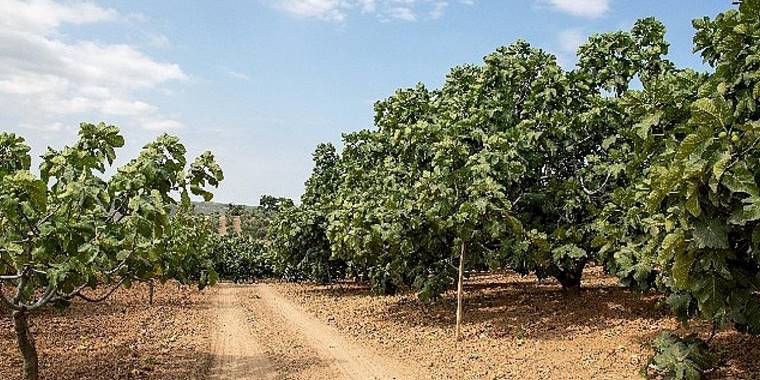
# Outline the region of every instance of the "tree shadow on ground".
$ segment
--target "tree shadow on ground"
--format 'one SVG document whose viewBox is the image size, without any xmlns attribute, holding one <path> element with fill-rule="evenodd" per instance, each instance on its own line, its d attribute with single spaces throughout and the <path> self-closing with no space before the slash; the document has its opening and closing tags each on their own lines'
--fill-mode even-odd
<svg viewBox="0 0 760 380">
<path fill-rule="evenodd" d="M 708 374 L 707 379 L 760 379 L 760 340 L 760 336 L 752 336 L 729 330 L 719 333 L 712 342 L 712 350 L 717 354 L 719 361 L 719 365 L 716 370 Z"/>
<path fill-rule="evenodd" d="M 202 320 L 201 316 L 211 307 L 196 291 L 185 290 L 175 291 L 174 285 L 156 287 L 154 306 L 148 304 L 147 287 L 118 292 L 110 299 L 101 303 L 75 302 L 62 312 L 48 307 L 33 313 L 30 319 L 30 328 L 37 342 L 42 378 L 52 379 L 169 378 L 186 379 L 205 378 L 199 373 L 209 356 L 203 352 L 191 351 L 198 345 L 189 342 L 203 337 L 199 326 L 174 317 L 185 313 L 191 321 Z M 21 359 L 17 351 L 11 318 L 4 316 L 0 320 L 0 375 L 3 380 L 20 378 Z M 182 341 L 183 336 L 193 336 Z"/>
<path fill-rule="evenodd" d="M 602 273 L 600 268 L 591 268 L 585 275 L 583 289 L 578 293 L 566 292 L 553 280 L 538 280 L 533 276 L 520 276 L 514 273 L 472 273 L 466 281 L 464 303 L 464 326 L 480 326 L 483 331 L 496 336 L 511 336 L 529 333 L 532 339 L 569 339 L 582 334 L 610 329 L 631 320 L 641 320 L 655 322 L 670 317 L 669 310 L 660 304 L 661 296 L 653 294 L 639 294 L 617 285 L 616 280 Z M 449 329 L 456 322 L 456 293 L 450 290 L 434 303 L 425 303 L 419 300 L 414 293 L 408 292 L 392 297 L 393 301 L 374 311 L 375 318 L 390 318 L 412 327 L 424 326 Z M 341 288 L 320 286 L 307 288 L 303 293 L 333 297 L 363 297 L 373 295 L 368 286 L 349 284 Z"/>
<path fill-rule="evenodd" d="M 208 310 L 215 306 L 207 302 L 191 301 L 184 298 L 176 298 L 164 292 L 158 286 L 155 290 L 153 304 L 150 304 L 147 285 L 137 285 L 129 289 L 119 289 L 110 297 L 102 302 L 92 303 L 75 298 L 70 306 L 63 310 L 59 310 L 50 305 L 31 313 L 31 319 L 42 318 L 65 318 L 74 319 L 96 315 L 106 317 L 121 314 L 125 315 L 136 310 L 167 309 L 192 308 L 198 310 Z M 182 287 L 181 292 L 198 293 L 198 290 L 190 287 Z M 2 317 L 7 317 L 10 322 L 9 314 L 3 313 Z M 90 295 L 96 296 L 100 293 L 96 292 Z M 128 298 L 121 297 L 128 293 Z"/>
<path fill-rule="evenodd" d="M 547 285 L 515 283 L 507 286 L 478 291 L 467 287 L 464 301 L 466 325 L 485 325 L 495 335 L 511 335 L 529 333 L 532 338 L 541 339 L 571 339 L 578 335 L 612 328 L 621 324 L 628 320 L 648 320 L 655 321 L 668 317 L 667 311 L 658 304 L 659 297 L 651 295 L 640 295 L 615 286 L 588 287 L 577 293 L 565 293 L 557 285 Z M 420 303 L 412 300 L 389 305 L 387 312 L 398 320 L 411 325 L 452 326 L 455 322 L 456 296 L 448 293 L 440 301 L 427 307 L 426 318 L 418 319 Z"/>
<path fill-rule="evenodd" d="M 178 349 L 163 353 L 137 353 L 126 347 L 96 349 L 84 355 L 78 351 L 72 351 L 54 356 L 47 355 L 44 349 L 40 354 L 40 379 L 66 379 L 89 380 L 122 379 L 206 379 L 208 375 L 208 368 L 213 359 L 212 355 L 206 352 L 183 349 Z M 11 368 L 17 368 L 16 373 L 11 373 L 3 380 L 22 380 L 20 356 L 3 357 Z"/>
<path fill-rule="evenodd" d="M 337 283 L 325 285 L 322 285 L 310 283 L 289 283 L 292 284 L 306 284 L 311 285 L 301 291 L 306 294 L 312 294 L 318 296 L 323 296 L 327 295 L 333 297 L 348 298 L 372 296 L 378 296 L 380 295 L 373 291 L 369 285 L 350 281 L 342 281 Z M 413 294 L 407 291 L 403 294 Z"/>
</svg>

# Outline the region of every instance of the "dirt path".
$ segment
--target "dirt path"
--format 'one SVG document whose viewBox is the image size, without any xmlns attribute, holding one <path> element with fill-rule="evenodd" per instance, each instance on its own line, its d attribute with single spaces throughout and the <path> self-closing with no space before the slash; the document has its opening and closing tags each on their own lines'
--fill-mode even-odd
<svg viewBox="0 0 760 380">
<path fill-rule="evenodd" d="M 259 284 L 256 291 L 270 309 L 282 315 L 294 329 L 302 334 L 324 362 L 337 369 L 344 379 L 404 379 L 409 377 L 405 376 L 398 364 L 379 356 L 342 336 L 335 328 L 324 324 L 307 313 L 297 305 L 283 296 L 268 284 Z"/>
<path fill-rule="evenodd" d="M 413 377 L 396 363 L 378 355 L 341 335 L 336 329 L 321 322 L 307 313 L 300 307 L 282 295 L 272 286 L 265 284 L 246 286 L 221 284 L 214 303 L 217 315 L 217 329 L 213 351 L 215 359 L 211 373 L 211 379 L 340 379 L 375 380 L 405 379 Z"/>
<path fill-rule="evenodd" d="M 233 379 L 237 380 L 258 379 L 276 379 L 272 365 L 261 347 L 251 333 L 246 315 L 240 304 L 239 293 L 242 287 L 231 285 L 221 285 L 219 290 L 214 299 L 213 306 L 216 311 L 216 332 L 213 339 L 213 365 L 210 375 L 210 379 Z"/>
</svg>

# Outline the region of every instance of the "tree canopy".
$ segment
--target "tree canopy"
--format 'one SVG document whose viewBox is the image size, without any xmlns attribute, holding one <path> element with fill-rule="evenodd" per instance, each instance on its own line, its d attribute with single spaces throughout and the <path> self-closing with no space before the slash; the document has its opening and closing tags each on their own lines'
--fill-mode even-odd
<svg viewBox="0 0 760 380">
<path fill-rule="evenodd" d="M 134 281 L 177 279 L 182 282 L 196 281 L 200 287 L 214 283 L 216 278 L 205 244 L 211 229 L 189 214 L 191 193 L 210 201 L 212 195 L 206 187 L 216 187 L 224 177 L 211 152 L 205 152 L 188 165 L 185 148 L 175 136 L 163 135 L 142 148 L 138 156 L 121 167 L 109 178 L 104 177 L 106 170 L 116 159 L 116 150 L 124 145 L 124 139 L 115 125 L 82 123 L 77 143 L 59 150 L 49 149 L 42 155 L 38 176 L 31 171 L 30 147 L 26 145 L 23 138 L 7 133 L 0 133 L 0 270 L 0 301 L 13 313 L 20 347 L 24 358 L 28 378 L 36 378 L 36 355 L 32 337 L 26 325 L 27 313 L 49 304 L 64 308 L 75 297 L 91 301 L 101 301 L 123 285 L 128 286 Z M 87 291 L 106 287 L 101 296 L 93 297 Z M 172 218 L 169 214 L 178 209 L 178 214 Z"/>
</svg>

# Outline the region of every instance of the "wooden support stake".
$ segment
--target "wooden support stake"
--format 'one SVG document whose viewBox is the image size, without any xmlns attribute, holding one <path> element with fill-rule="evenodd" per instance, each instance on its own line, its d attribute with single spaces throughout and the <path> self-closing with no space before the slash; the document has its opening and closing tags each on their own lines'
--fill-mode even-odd
<svg viewBox="0 0 760 380">
<path fill-rule="evenodd" d="M 460 337 L 461 323 L 463 315 L 462 314 L 463 292 L 463 284 L 464 276 L 463 278 L 464 266 L 465 244 L 463 241 L 461 249 L 459 267 L 458 277 L 457 300 L 456 326 L 455 335 L 456 340 L 459 341 Z"/>
</svg>

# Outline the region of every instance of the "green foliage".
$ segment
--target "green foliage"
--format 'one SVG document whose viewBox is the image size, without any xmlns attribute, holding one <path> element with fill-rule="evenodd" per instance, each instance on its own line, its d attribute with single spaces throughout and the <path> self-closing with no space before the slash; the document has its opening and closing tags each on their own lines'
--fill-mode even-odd
<svg viewBox="0 0 760 380">
<path fill-rule="evenodd" d="M 236 236 L 220 236 L 216 235 L 210 250 L 210 255 L 214 261 L 214 268 L 220 278 L 235 281 L 233 282 L 254 281 L 260 278 L 270 277 L 274 274 L 272 260 L 267 247 L 264 241 L 254 239 L 250 237 Z"/>
<path fill-rule="evenodd" d="M 500 49 L 486 57 L 484 65 L 455 67 L 440 90 L 430 91 L 423 86 L 397 92 L 393 96 L 376 104 L 375 130 L 344 135 L 341 181 L 330 216 L 328 234 L 334 254 L 364 269 L 375 287 L 383 290 L 413 285 L 424 298 L 437 295 L 453 283 L 453 264 L 463 243 L 471 253 L 467 261 L 468 269 L 509 268 L 558 278 L 565 287 L 577 287 L 585 264 L 595 259 L 598 214 L 611 199 L 611 192 L 624 182 L 622 156 L 616 137 L 627 121 L 622 101 L 603 92 L 610 77 L 598 78 L 598 65 L 610 66 L 606 34 L 592 40 L 581 49 L 581 68 L 565 72 L 553 56 L 522 41 Z M 670 66 L 660 57 L 667 52 L 662 25 L 648 18 L 637 23 L 632 33 L 618 33 L 628 46 L 620 55 L 632 69 L 621 75 L 629 83 L 633 75 L 661 71 Z M 632 56 L 622 55 L 630 50 L 637 50 Z"/>
<path fill-rule="evenodd" d="M 666 332 L 660 334 L 654 341 L 652 345 L 655 352 L 654 356 L 650 360 L 647 367 L 642 370 L 646 373 L 648 368 L 652 369 L 659 375 L 668 380 L 701 380 L 704 372 L 714 367 L 717 363 L 715 356 L 709 350 L 707 344 L 703 341 L 693 336 L 682 338 Z"/>
<path fill-rule="evenodd" d="M 346 264 L 343 260 L 333 257 L 327 237 L 327 216 L 331 209 L 334 196 L 340 176 L 337 152 L 332 144 L 320 144 L 314 153 L 315 168 L 306 183 L 306 189 L 299 206 L 291 202 L 280 200 L 276 202 L 277 211 L 270 222 L 268 234 L 276 272 L 287 279 L 295 281 L 306 280 L 327 283 L 335 281 L 345 277 Z M 267 204 L 270 199 L 263 199 Z"/>
<path fill-rule="evenodd" d="M 628 156 L 629 162 L 641 162 L 638 167 L 629 166 L 630 187 L 620 204 L 627 208 L 628 216 L 623 218 L 627 231 L 620 236 L 628 252 L 637 252 L 627 261 L 619 261 L 618 273 L 638 274 L 631 266 L 644 265 L 652 275 L 637 275 L 646 282 L 637 284 L 642 289 L 654 287 L 669 294 L 669 303 L 681 319 L 698 316 L 721 324 L 732 323 L 745 332 L 760 333 L 759 260 L 757 255 L 759 222 L 758 195 L 760 124 L 755 89 L 760 87 L 760 60 L 760 45 L 757 38 L 760 25 L 756 10 L 760 1 L 751 0 L 716 17 L 695 20 L 695 51 L 699 51 L 706 62 L 715 67 L 715 72 L 706 76 L 684 71 L 666 72 L 645 85 L 643 90 L 625 94 L 632 114 L 640 121 L 638 134 L 627 136 L 635 148 Z"/>
<path fill-rule="evenodd" d="M 19 170 L 28 170 L 31 165 L 31 158 L 29 154 L 30 149 L 31 148 L 24 144 L 24 139 L 13 134 L 3 133 L 5 134 L 0 134 L 0 175 L 4 176 Z"/>
<path fill-rule="evenodd" d="M 259 202 L 259 206 L 264 213 L 271 214 L 275 213 L 286 207 L 293 206 L 293 202 L 291 199 L 282 197 L 276 197 L 269 195 L 262 195 Z"/>
<path fill-rule="evenodd" d="M 187 172 L 186 150 L 176 137 L 164 135 L 144 147 L 137 157 L 120 168 L 106 181 L 103 174 L 115 159 L 115 151 L 125 143 L 117 127 L 100 124 L 81 124 L 78 142 L 61 150 L 49 149 L 42 157 L 39 177 L 30 172 L 29 149 L 20 137 L 0 132 L 0 153 L 4 158 L 0 173 L 0 280 L 4 289 L 17 289 L 9 295 L 2 294 L 2 302 L 12 311 L 27 312 L 51 303 L 64 306 L 74 297 L 82 297 L 84 288 L 115 287 L 135 281 L 173 278 L 183 282 L 196 281 L 201 287 L 214 282 L 215 275 L 206 252 L 210 228 L 188 214 L 190 193 L 210 198 L 206 185 L 216 186 L 224 176 L 208 151 L 191 163 Z M 172 219 L 169 213 L 178 208 L 178 215 Z"/>
<path fill-rule="evenodd" d="M 339 263 L 348 274 L 371 283 L 376 290 L 387 293 L 410 286 L 426 300 L 453 286 L 459 247 L 467 246 L 466 270 L 508 268 L 542 277 L 554 276 L 567 288 L 579 287 L 583 268 L 590 262 L 601 263 L 625 285 L 641 291 L 660 290 L 680 319 L 700 317 L 722 324 L 731 323 L 742 331 L 760 333 L 760 264 L 757 253 L 760 246 L 760 115 L 756 105 L 760 98 L 760 20 L 757 16 L 760 0 L 748 0 L 714 18 L 695 19 L 695 49 L 715 70 L 710 74 L 679 68 L 666 58 L 669 48 L 663 24 L 652 18 L 638 20 L 631 30 L 594 35 L 578 49 L 578 66 L 569 71 L 559 67 L 554 56 L 520 41 L 489 54 L 483 64 L 454 67 L 441 89 L 431 90 L 422 85 L 399 91 L 376 104 L 375 128 L 343 135 L 344 149 L 339 156 L 331 147 L 321 146 L 315 159 L 316 166 L 300 205 L 287 208 L 273 231 L 273 246 L 283 268 L 325 281 L 328 263 Z"/>
<path fill-rule="evenodd" d="M 257 209 L 230 207 L 225 214 L 244 218 L 242 236 L 211 238 L 212 223 L 189 214 L 191 194 L 211 199 L 207 187 L 217 185 L 224 175 L 210 153 L 204 153 L 188 166 L 185 149 L 174 136 L 162 135 L 108 180 L 102 176 L 124 142 L 116 126 L 82 124 L 78 143 L 58 151 L 50 149 L 43 155 L 39 177 L 30 172 L 29 148 L 21 137 L 0 133 L 0 280 L 19 290 L 14 295 L 0 297 L 7 309 L 27 311 L 51 302 L 63 304 L 86 288 L 168 278 L 213 284 L 217 271 L 232 280 L 246 280 L 274 273 L 291 280 L 334 282 L 351 276 L 386 294 L 413 288 L 426 301 L 453 287 L 461 247 L 466 247 L 466 270 L 508 269 L 558 279 L 564 288 L 579 288 L 584 267 L 596 261 L 620 278 L 623 284 L 640 291 L 658 290 L 679 319 L 704 318 L 719 326 L 730 323 L 742 331 L 760 335 L 760 109 L 760 0 L 743 0 L 735 10 L 695 20 L 694 48 L 715 71 L 708 73 L 679 68 L 666 58 L 669 48 L 663 24 L 652 18 L 638 20 L 631 30 L 594 35 L 578 49 L 578 65 L 569 71 L 559 66 L 555 57 L 520 40 L 486 55 L 483 64 L 454 67 L 439 90 L 421 86 L 400 90 L 375 104 L 375 128 L 344 134 L 342 153 L 330 144 L 319 144 L 314 153 L 314 167 L 298 205 L 288 199 L 263 196 Z M 656 340 L 652 367 L 670 379 L 695 379 L 713 363 L 702 341 L 663 335 Z"/>
<path fill-rule="evenodd" d="M 42 158 L 38 177 L 30 171 L 31 157 L 23 139 L 7 133 L 0 133 L 0 267 L 0 305 L 13 316 L 19 348 L 23 356 L 25 374 L 30 380 L 38 377 L 37 355 L 27 321 L 28 313 L 48 305 L 65 308 L 75 296 L 91 302 L 103 301 L 121 286 L 129 287 L 133 282 L 175 279 L 183 283 L 196 282 L 200 288 L 214 284 L 217 278 L 209 253 L 211 233 L 210 225 L 190 213 L 190 194 L 201 195 L 208 201 L 212 196 L 206 185 L 217 186 L 223 175 L 212 154 L 206 151 L 186 168 L 185 148 L 175 136 L 163 135 L 144 147 L 138 156 L 120 168 L 107 180 L 104 174 L 116 157 L 116 149 L 124 146 L 124 140 L 116 126 L 82 123 L 77 143 L 59 150 L 49 148 Z M 108 288 L 95 298 L 82 291 Z"/>
</svg>

